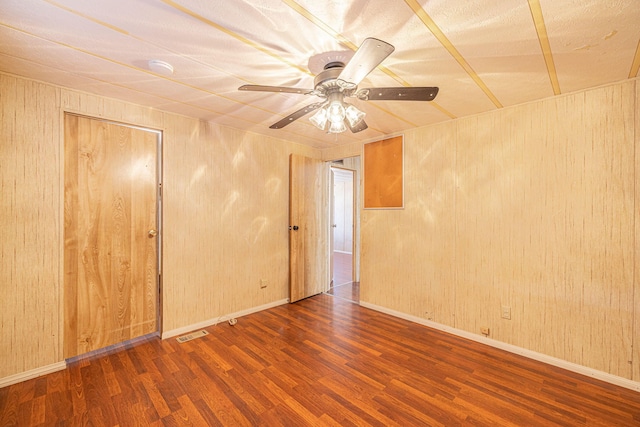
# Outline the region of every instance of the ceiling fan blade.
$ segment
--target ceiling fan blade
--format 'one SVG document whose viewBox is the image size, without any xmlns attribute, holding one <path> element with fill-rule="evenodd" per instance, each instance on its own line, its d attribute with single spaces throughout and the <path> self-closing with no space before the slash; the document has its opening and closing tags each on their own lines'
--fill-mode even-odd
<svg viewBox="0 0 640 427">
<path fill-rule="evenodd" d="M 381 40 L 367 37 L 344 68 L 338 77 L 338 79 L 356 86 L 372 71 L 388 56 L 395 50 L 394 46 Z"/>
<path fill-rule="evenodd" d="M 252 85 L 251 85 L 242 85 L 237 90 L 248 91 L 273 92 L 286 93 L 309 94 L 313 91 L 312 90 L 289 87 L 277 86 Z"/>
<path fill-rule="evenodd" d="M 315 110 L 319 108 L 323 105 L 323 101 L 318 103 L 315 103 L 308 105 L 284 118 L 276 123 L 270 126 L 271 129 L 280 129 L 294 121 Z"/>
<path fill-rule="evenodd" d="M 358 91 L 355 96 L 362 100 L 389 100 L 420 101 L 432 101 L 436 96 L 439 90 L 439 87 L 392 87 L 390 88 L 364 88 Z"/>
<path fill-rule="evenodd" d="M 363 119 L 354 126 L 352 127 L 347 119 L 344 119 L 345 123 L 352 133 L 356 133 L 364 130 L 368 128 L 368 126 L 365 121 L 364 119 Z"/>
</svg>

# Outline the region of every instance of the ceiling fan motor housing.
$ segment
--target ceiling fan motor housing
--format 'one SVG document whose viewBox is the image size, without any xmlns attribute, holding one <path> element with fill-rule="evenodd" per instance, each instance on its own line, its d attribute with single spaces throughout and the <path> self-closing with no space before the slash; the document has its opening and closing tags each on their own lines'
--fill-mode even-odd
<svg viewBox="0 0 640 427">
<path fill-rule="evenodd" d="M 342 66 L 338 67 L 337 66 L 332 68 L 327 68 L 321 72 L 315 77 L 314 82 L 314 87 L 316 91 L 320 93 L 325 94 L 332 88 L 339 88 L 337 83 L 337 79 L 341 72 L 343 68 Z"/>
</svg>

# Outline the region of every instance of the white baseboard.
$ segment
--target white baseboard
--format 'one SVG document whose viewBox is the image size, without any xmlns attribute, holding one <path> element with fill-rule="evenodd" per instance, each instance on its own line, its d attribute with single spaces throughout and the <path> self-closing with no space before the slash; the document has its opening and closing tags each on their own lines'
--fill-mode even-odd
<svg viewBox="0 0 640 427">
<path fill-rule="evenodd" d="M 66 362 L 62 361 L 57 363 L 52 364 L 35 369 L 16 374 L 6 377 L 0 379 L 0 388 L 6 387 L 17 383 L 55 372 L 63 370 L 67 367 Z"/>
<path fill-rule="evenodd" d="M 551 365 L 587 376 L 612 384 L 640 392 L 640 383 L 632 380 L 614 375 L 570 362 L 510 344 L 441 324 L 418 317 L 373 304 L 361 301 L 360 306 L 367 308 L 420 324 L 467 339 L 481 343 Z"/>
<path fill-rule="evenodd" d="M 164 339 L 180 335 L 198 329 L 206 327 L 235 318 L 241 317 L 246 315 L 288 303 L 288 298 L 270 303 L 222 316 L 202 322 L 165 332 L 160 337 Z M 0 388 L 6 387 L 17 383 L 55 372 L 63 370 L 67 367 L 66 361 L 56 363 L 35 369 L 6 377 L 0 379 Z"/>
<path fill-rule="evenodd" d="M 230 319 L 236 318 L 261 311 L 288 303 L 288 298 L 248 309 L 233 313 L 227 314 L 201 322 L 164 332 L 161 334 L 161 338 L 165 339 L 181 335 L 199 329 L 205 328 L 223 322 L 227 321 Z"/>
</svg>

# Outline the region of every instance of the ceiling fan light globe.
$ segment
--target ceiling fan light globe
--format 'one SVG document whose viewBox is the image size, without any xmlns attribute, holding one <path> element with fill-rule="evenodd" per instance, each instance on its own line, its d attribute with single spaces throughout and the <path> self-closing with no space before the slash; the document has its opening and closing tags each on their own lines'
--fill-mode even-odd
<svg viewBox="0 0 640 427">
<path fill-rule="evenodd" d="M 354 106 L 353 105 L 349 105 L 345 111 L 346 117 L 352 127 L 354 127 L 363 120 L 366 114 L 363 112 L 359 110 Z"/>
<path fill-rule="evenodd" d="M 343 123 L 345 116 L 345 109 L 341 102 L 337 101 L 333 101 L 329 104 L 327 114 L 328 112 L 328 118 L 330 122 L 335 123 Z"/>
<path fill-rule="evenodd" d="M 327 114 L 327 110 L 324 108 L 320 108 L 314 115 L 309 118 L 309 119 L 312 123 L 315 126 L 321 130 L 325 130 L 326 124 L 328 120 Z"/>
<path fill-rule="evenodd" d="M 341 133 L 347 130 L 347 128 L 345 124 L 343 118 L 343 121 L 339 122 L 331 122 L 331 124 L 329 128 L 328 133 Z"/>
</svg>

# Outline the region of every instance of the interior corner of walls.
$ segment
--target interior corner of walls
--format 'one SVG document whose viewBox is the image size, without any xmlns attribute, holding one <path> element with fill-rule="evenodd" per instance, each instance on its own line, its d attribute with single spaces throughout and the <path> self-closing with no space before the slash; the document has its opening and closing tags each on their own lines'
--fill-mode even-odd
<svg viewBox="0 0 640 427">
<path fill-rule="evenodd" d="M 162 332 L 161 339 L 166 339 L 181 335 L 199 329 L 217 325 L 217 324 L 229 321 L 230 319 L 234 319 L 275 307 L 289 303 L 288 299 L 282 299 L 258 306 L 228 314 L 224 314 L 214 318 L 211 318 L 207 320 Z"/>
</svg>

